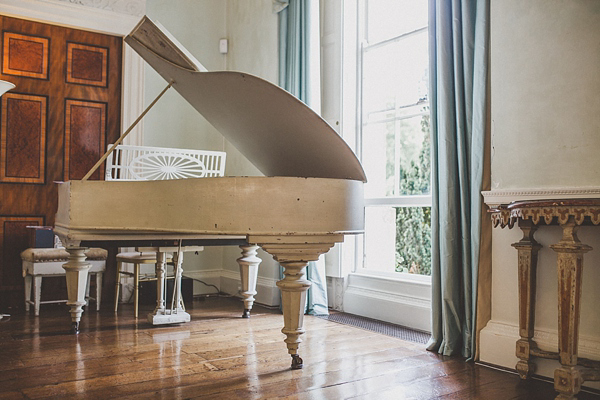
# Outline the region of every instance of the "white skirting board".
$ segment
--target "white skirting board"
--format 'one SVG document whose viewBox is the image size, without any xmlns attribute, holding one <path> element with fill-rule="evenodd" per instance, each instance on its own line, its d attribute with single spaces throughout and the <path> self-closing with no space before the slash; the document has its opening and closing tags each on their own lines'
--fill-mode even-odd
<svg viewBox="0 0 600 400">
<path fill-rule="evenodd" d="M 519 330 L 517 325 L 508 323 L 491 320 L 481 332 L 480 343 L 480 361 L 486 363 L 511 369 L 514 369 L 518 359 L 515 355 L 516 342 L 519 338 Z M 600 340 L 596 337 L 579 336 L 579 356 L 596 360 L 600 359 Z M 541 349 L 549 351 L 557 351 L 558 347 L 558 335 L 556 330 L 535 329 L 534 339 Z M 558 361 L 535 358 L 536 368 L 535 374 L 553 379 L 555 369 L 560 366 Z M 600 389 L 600 382 L 585 382 L 584 386 L 597 389 Z"/>
<path fill-rule="evenodd" d="M 221 269 L 214 270 L 192 271 L 185 271 L 183 275 L 193 279 L 197 279 L 219 287 L 220 291 L 232 295 L 237 295 L 241 287 L 241 281 L 239 272 Z M 259 276 L 257 282 L 257 294 L 254 299 L 258 303 L 269 306 L 279 306 L 280 302 L 279 288 L 276 285 L 276 280 Z M 194 294 L 208 294 L 216 292 L 214 288 L 195 282 L 194 285 Z"/>
</svg>

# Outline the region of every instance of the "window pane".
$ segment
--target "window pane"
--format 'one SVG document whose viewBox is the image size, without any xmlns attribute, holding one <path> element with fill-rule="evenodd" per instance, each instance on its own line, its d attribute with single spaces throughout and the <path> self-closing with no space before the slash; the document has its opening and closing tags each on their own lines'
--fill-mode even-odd
<svg viewBox="0 0 600 400">
<path fill-rule="evenodd" d="M 428 87 L 428 46 L 427 31 L 363 52 L 363 67 L 362 96 L 363 118 L 367 119 L 371 113 L 386 110 L 393 110 L 397 108 L 416 104 L 427 99 Z"/>
<path fill-rule="evenodd" d="M 431 207 L 365 207 L 365 268 L 376 271 L 391 272 L 402 272 L 414 274 L 431 275 Z"/>
<path fill-rule="evenodd" d="M 365 186 L 365 197 L 370 198 L 409 195 L 430 194 L 430 145 L 428 105 L 417 107 L 423 114 L 401 119 L 391 119 L 387 121 L 364 125 L 362 130 L 363 144 L 362 164 L 367 176 L 367 182 Z"/>
<path fill-rule="evenodd" d="M 367 23 L 367 38 L 370 45 L 379 42 L 428 26 L 428 0 L 367 0 L 367 14 L 368 18 Z"/>
</svg>

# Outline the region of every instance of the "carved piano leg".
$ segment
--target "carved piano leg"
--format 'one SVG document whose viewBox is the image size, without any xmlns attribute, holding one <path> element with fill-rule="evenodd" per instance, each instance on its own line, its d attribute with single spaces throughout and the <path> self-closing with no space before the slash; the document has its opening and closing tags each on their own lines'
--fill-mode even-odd
<svg viewBox="0 0 600 400">
<path fill-rule="evenodd" d="M 519 333 L 521 338 L 516 342 L 516 355 L 520 359 L 516 366 L 516 369 L 522 379 L 527 379 L 534 373 L 535 365 L 530 360 L 531 349 L 538 346 L 533 342 L 535 314 L 536 274 L 538 252 L 542 246 L 534 240 L 534 234 L 538 227 L 529 220 L 519 220 L 519 226 L 523 233 L 523 238 L 518 242 L 511 245 L 518 250 L 518 281 L 519 303 Z"/>
<path fill-rule="evenodd" d="M 67 247 L 66 249 L 69 254 L 69 260 L 63 266 L 66 272 L 66 277 L 68 297 L 67 305 L 71 308 L 70 310 L 72 322 L 71 329 L 72 333 L 79 334 L 79 327 L 81 316 L 83 312 L 83 306 L 86 304 L 85 297 L 87 278 L 90 266 L 90 264 L 85 261 L 86 259 L 84 252 L 87 248 L 79 247 Z"/>
<path fill-rule="evenodd" d="M 284 269 L 284 279 L 276 283 L 281 291 L 284 319 L 284 327 L 281 331 L 288 337 L 284 340 L 287 345 L 288 351 L 292 358 L 291 369 L 301 369 L 303 366 L 303 361 L 298 354 L 298 347 L 301 342 L 300 335 L 304 334 L 303 322 L 304 312 L 306 301 L 306 293 L 312 283 L 306 279 L 306 267 L 309 262 L 302 261 L 298 262 L 280 262 Z"/>
<path fill-rule="evenodd" d="M 326 253 L 335 243 L 343 240 L 343 235 L 334 234 L 330 235 L 298 236 L 248 236 L 248 242 L 259 244 L 263 249 L 274 257 L 284 268 L 284 278 L 276 283 L 281 291 L 283 309 L 284 327 L 282 331 L 286 336 L 285 342 L 292 359 L 291 369 L 302 369 L 303 361 L 298 354 L 299 345 L 302 341 L 299 337 L 306 332 L 303 327 L 303 320 L 306 302 L 306 292 L 312 284 L 306 278 L 306 267 L 309 261 L 317 261 L 320 255 Z"/>
<path fill-rule="evenodd" d="M 554 388 L 560 393 L 555 399 L 573 399 L 580 390 L 583 379 L 580 368 L 577 366 L 581 292 L 583 261 L 583 254 L 591 250 L 591 247 L 580 242 L 576 234 L 578 228 L 572 215 L 567 222 L 561 225 L 563 229 L 563 236 L 560 242 L 550 246 L 557 254 L 558 278 L 558 311 L 559 333 L 559 354 L 561 367 L 554 371 Z"/>
<path fill-rule="evenodd" d="M 242 250 L 242 257 L 238 258 L 237 261 L 240 269 L 241 283 L 241 289 L 240 293 L 244 299 L 244 311 L 242 317 L 245 318 L 249 318 L 252 307 L 255 300 L 257 279 L 258 267 L 262 260 L 257 255 L 258 246 L 254 246 L 239 246 Z"/>
</svg>

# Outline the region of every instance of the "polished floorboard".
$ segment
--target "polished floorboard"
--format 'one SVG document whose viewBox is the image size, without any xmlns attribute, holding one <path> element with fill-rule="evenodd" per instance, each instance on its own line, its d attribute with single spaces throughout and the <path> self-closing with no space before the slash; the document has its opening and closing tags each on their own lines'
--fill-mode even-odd
<svg viewBox="0 0 600 400">
<path fill-rule="evenodd" d="M 256 306 L 250 319 L 240 319 L 242 303 L 232 298 L 211 298 L 195 302 L 189 310 L 193 322 L 178 326 L 151 327 L 142 317 L 136 322 L 131 305 L 120 306 L 118 315 L 107 309 L 100 312 L 88 311 L 83 315 L 81 334 L 69 335 L 70 319 L 65 305 L 42 305 L 40 318 L 29 314 L 12 316 L 0 321 L 0 399 L 77 398 L 104 399 L 141 399 L 150 398 L 173 399 L 266 399 L 271 398 L 316 399 L 552 399 L 555 395 L 551 383 L 537 380 L 523 382 L 516 375 L 425 351 L 423 345 L 310 316 L 305 317 L 306 332 L 300 351 L 305 365 L 303 370 L 290 371 L 290 358 L 283 343 L 282 318 L 278 311 Z M 582 393 L 578 399 L 599 398 L 594 394 Z M 141 307 L 140 314 L 145 315 L 150 309 Z"/>
</svg>

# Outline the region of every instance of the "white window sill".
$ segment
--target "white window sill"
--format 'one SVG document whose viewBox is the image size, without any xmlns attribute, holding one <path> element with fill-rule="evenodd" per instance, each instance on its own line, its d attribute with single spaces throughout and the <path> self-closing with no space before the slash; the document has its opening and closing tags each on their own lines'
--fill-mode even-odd
<svg viewBox="0 0 600 400">
<path fill-rule="evenodd" d="M 343 296 L 343 311 L 354 314 L 402 325 L 411 328 L 429 332 L 431 328 L 431 278 L 428 276 L 400 273 L 395 274 L 379 272 L 369 272 L 369 274 L 361 273 L 353 273 L 348 275 L 348 283 Z"/>
</svg>

